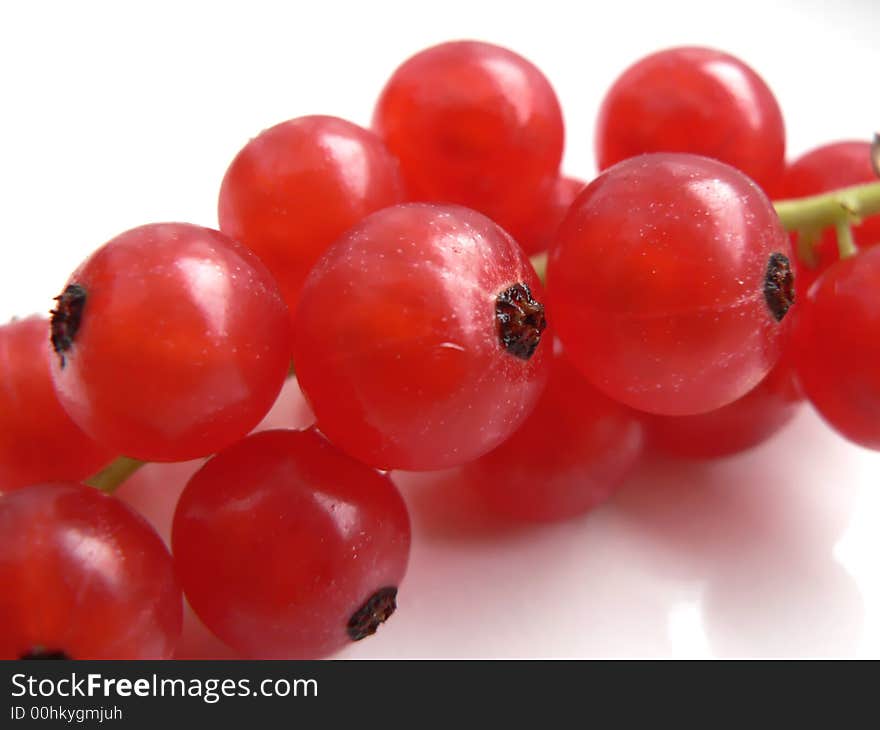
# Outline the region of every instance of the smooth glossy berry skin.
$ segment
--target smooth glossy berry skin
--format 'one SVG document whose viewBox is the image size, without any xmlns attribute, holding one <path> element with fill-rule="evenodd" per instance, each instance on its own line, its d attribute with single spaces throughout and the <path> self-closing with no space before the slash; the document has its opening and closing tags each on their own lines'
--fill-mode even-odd
<svg viewBox="0 0 880 730">
<path fill-rule="evenodd" d="M 432 470 L 466 463 L 498 445 L 515 430 L 535 404 L 547 377 L 547 362 L 541 336 L 545 322 L 522 322 L 526 340 L 510 339 L 505 345 L 499 317 L 526 313 L 524 297 L 529 291 L 535 308 L 542 309 L 543 289 L 528 259 L 511 237 L 483 215 L 460 207 L 413 203 L 389 208 L 367 218 L 338 241 L 317 264 L 306 283 L 296 317 L 294 363 L 301 388 L 314 409 L 319 429 L 339 448 L 370 465 L 385 469 Z M 518 296 L 506 296 L 515 285 Z"/>
<path fill-rule="evenodd" d="M 244 436 L 267 414 L 289 370 L 290 340 L 288 311 L 270 274 L 253 253 L 220 232 L 188 224 L 150 224 L 123 233 L 99 249 L 74 272 L 65 291 L 75 284 L 86 293 L 80 323 L 70 347 L 53 364 L 54 382 L 62 405 L 84 431 L 116 452 L 148 461 L 178 461 L 208 455 Z"/>
<path fill-rule="evenodd" d="M 214 457 L 191 479 L 180 498 L 174 519 L 172 541 L 177 570 L 188 600 L 201 619 L 219 637 L 246 656 L 264 658 L 320 658 L 351 644 L 349 621 L 378 591 L 399 587 L 407 566 L 411 529 L 405 503 L 387 477 L 342 454 L 313 429 L 306 431 L 267 431 L 252 435 Z"/>
<path fill-rule="evenodd" d="M 395 71 L 381 93 L 373 117 L 373 127 L 400 161 L 408 192 L 412 200 L 462 204 L 486 214 L 518 239 L 523 225 L 551 198 L 562 155 L 564 132 L 560 106 L 550 83 L 533 64 L 509 50 L 483 42 L 455 41 L 431 47 L 410 58 Z"/>
<path fill-rule="evenodd" d="M 115 497 L 127 503 L 149 522 L 166 543 L 170 545 L 171 524 L 178 499 L 186 484 L 192 476 L 204 463 L 204 458 L 181 462 L 145 464 L 123 482 L 114 492 Z M 274 405 L 267 415 L 254 430 L 259 431 L 275 429 L 306 429 L 314 424 L 314 417 L 299 388 L 295 377 L 289 377 L 285 383 Z"/>
<path fill-rule="evenodd" d="M 880 288 L 880 247 L 874 247 L 832 265 L 810 289 L 799 315 L 795 337 L 797 372 L 805 394 L 827 422 L 846 438 L 867 448 L 880 450 L 880 299 L 876 296 Z"/>
<path fill-rule="evenodd" d="M 650 443 L 665 454 L 687 459 L 713 459 L 737 454 L 761 444 L 777 433 L 793 419 L 804 401 L 791 367 L 786 363 L 780 363 L 754 388 L 744 396 L 725 406 L 707 413 L 688 416 L 653 416 L 646 418 Z"/>
<path fill-rule="evenodd" d="M 808 152 L 787 167 L 782 186 L 782 196 L 786 198 L 806 197 L 854 185 L 879 181 L 871 162 L 871 144 L 866 141 L 845 141 L 824 145 Z M 833 227 L 825 230 L 813 249 L 816 257 L 815 263 L 811 264 L 798 258 L 799 291 L 806 292 L 815 280 L 832 264 L 839 259 L 836 233 Z M 880 216 L 873 216 L 865 219 L 861 224 L 852 227 L 853 238 L 857 245 L 862 248 L 880 244 Z M 800 234 L 793 233 L 794 240 Z"/>
<path fill-rule="evenodd" d="M 0 497 L 0 623 L 0 659 L 15 659 L 42 653 L 61 653 L 71 659 L 166 659 L 172 657 L 182 624 L 182 596 L 174 575 L 171 557 L 155 532 L 129 507 L 93 488 L 71 483 L 57 483 L 26 487 Z"/>
<path fill-rule="evenodd" d="M 630 67 L 615 81 L 602 102 L 595 132 L 595 149 L 600 171 L 634 155 L 655 152 L 684 152 L 713 157 L 737 168 L 753 179 L 769 194 L 774 195 L 784 170 L 785 133 L 782 115 L 776 99 L 764 81 L 750 68 L 737 58 L 717 50 L 695 47 L 678 47 L 648 55 Z"/>
<path fill-rule="evenodd" d="M 125 502 L 148 520 L 163 540 L 170 546 L 173 516 L 181 493 L 189 480 L 204 465 L 204 460 L 200 459 L 184 462 L 146 464 L 130 477 L 114 492 L 114 496 Z M 189 606 L 185 605 L 182 631 L 175 655 L 177 659 L 222 659 L 239 658 L 237 653 L 221 641 L 205 627 Z M 299 388 L 295 377 L 289 377 L 271 410 L 255 430 L 286 429 L 305 429 L 314 424 L 314 417 Z"/>
<path fill-rule="evenodd" d="M 323 251 L 346 230 L 371 212 L 404 201 L 404 189 L 397 162 L 374 133 L 342 119 L 330 116 L 305 116 L 286 121 L 262 132 L 241 150 L 228 168 L 221 186 L 218 211 L 221 231 L 252 249 L 268 267 L 278 282 L 292 314 L 304 279 Z"/>
<path fill-rule="evenodd" d="M 49 320 L 38 315 L 0 325 L 0 491 L 7 491 L 24 486 L 48 481 L 79 480 L 90 476 L 114 458 L 113 452 L 94 442 L 77 427 L 60 405 L 52 383 L 50 358 L 57 357 L 49 350 Z"/>
<path fill-rule="evenodd" d="M 778 359 L 789 320 L 785 314 L 793 296 L 791 281 L 784 275 L 786 260 L 791 258 L 790 243 L 768 199 L 755 184 L 738 171 L 715 160 L 691 155 L 657 154 L 628 159 L 603 173 L 578 197 L 562 225 L 549 255 L 547 278 L 549 304 L 557 333 L 573 363 L 604 393 L 636 409 L 667 415 L 687 415 L 714 410 L 743 396 L 765 376 Z"/>
<path fill-rule="evenodd" d="M 552 196 L 533 217 L 530 221 L 519 228 L 515 239 L 530 256 L 548 249 L 561 223 L 575 199 L 587 184 L 578 178 L 561 176 L 554 183 Z"/>
<path fill-rule="evenodd" d="M 640 414 L 608 398 L 592 387 L 558 351 L 553 358 L 548 383 L 536 407 L 520 428 L 499 447 L 462 468 L 460 477 L 492 513 L 515 521 L 536 522 L 564 520 L 587 512 L 607 499 L 639 463 L 642 454 L 643 430 Z"/>
</svg>

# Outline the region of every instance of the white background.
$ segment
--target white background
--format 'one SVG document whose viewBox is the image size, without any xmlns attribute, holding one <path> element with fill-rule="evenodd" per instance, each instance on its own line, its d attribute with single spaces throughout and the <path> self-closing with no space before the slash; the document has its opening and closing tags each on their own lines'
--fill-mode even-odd
<svg viewBox="0 0 880 730">
<path fill-rule="evenodd" d="M 0 6 L 0 318 L 47 310 L 73 267 L 96 246 L 125 229 L 147 222 L 178 219 L 216 226 L 216 194 L 225 167 L 245 141 L 267 126 L 301 114 L 328 113 L 368 125 L 373 102 L 386 77 L 405 57 L 437 41 L 468 37 L 504 44 L 531 59 L 549 76 L 561 98 L 567 124 L 566 172 L 585 178 L 593 176 L 592 125 L 603 93 L 624 66 L 661 47 L 685 43 L 716 46 L 740 56 L 764 76 L 776 93 L 787 121 L 790 157 L 828 140 L 868 137 L 880 123 L 877 83 L 880 6 L 873 0 L 741 2 L 457 2 L 154 2 L 3 2 Z M 375 637 L 348 650 L 346 656 L 577 656 L 880 655 L 880 456 L 844 443 L 806 410 L 786 433 L 744 457 L 704 465 L 657 465 L 641 473 L 612 504 L 585 518 L 557 526 L 489 535 L 449 525 L 427 485 L 409 485 L 417 532 L 409 578 L 401 590 L 399 614 Z"/>
</svg>

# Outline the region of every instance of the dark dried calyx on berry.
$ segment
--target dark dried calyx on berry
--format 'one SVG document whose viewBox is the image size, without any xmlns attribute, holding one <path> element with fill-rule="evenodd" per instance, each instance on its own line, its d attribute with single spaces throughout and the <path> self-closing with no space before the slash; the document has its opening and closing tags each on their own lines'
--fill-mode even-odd
<svg viewBox="0 0 880 730">
<path fill-rule="evenodd" d="M 360 640 L 375 633 L 379 626 L 387 620 L 394 612 L 396 608 L 397 587 L 385 587 L 373 594 L 350 618 L 347 625 L 347 633 L 354 642 Z"/>
<path fill-rule="evenodd" d="M 534 299 L 528 285 L 524 283 L 517 283 L 497 295 L 495 307 L 495 312 L 500 342 L 507 352 L 516 357 L 525 360 L 530 359 L 536 350 L 547 324 L 543 304 Z"/>
<path fill-rule="evenodd" d="M 66 363 L 65 355 L 71 348 L 81 324 L 82 315 L 87 297 L 86 291 L 80 284 L 69 284 L 59 296 L 55 297 L 56 307 L 51 313 L 51 341 L 54 351 L 58 354 L 62 369 Z"/>
<path fill-rule="evenodd" d="M 69 660 L 72 658 L 64 652 L 59 650 L 52 650 L 41 647 L 34 647 L 29 651 L 21 655 L 20 659 L 25 660 Z"/>
<path fill-rule="evenodd" d="M 771 313 L 776 321 L 781 321 L 793 303 L 795 296 L 794 277 L 789 260 L 786 256 L 780 253 L 773 253 L 769 258 L 764 281 L 764 296 Z"/>
</svg>

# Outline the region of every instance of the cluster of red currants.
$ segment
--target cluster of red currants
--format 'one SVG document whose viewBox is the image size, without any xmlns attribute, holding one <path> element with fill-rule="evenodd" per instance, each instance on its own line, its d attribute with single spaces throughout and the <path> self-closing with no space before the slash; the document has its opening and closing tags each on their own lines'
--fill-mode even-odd
<svg viewBox="0 0 880 730">
<path fill-rule="evenodd" d="M 181 223 L 150 224 L 125 232 L 98 249 L 70 277 L 49 320 L 31 316 L 0 328 L 0 658 L 154 658 L 174 656 L 182 619 L 182 593 L 207 628 L 242 656 L 319 658 L 372 633 L 393 613 L 410 546 L 409 514 L 388 472 L 459 467 L 458 479 L 492 511 L 519 520 L 558 520 L 585 512 L 607 498 L 634 469 L 649 446 L 697 459 L 735 453 L 765 440 L 790 420 L 805 393 L 831 425 L 858 444 L 880 447 L 880 281 L 880 219 L 854 220 L 877 207 L 876 179 L 869 142 L 828 145 L 786 167 L 783 118 L 771 91 L 753 71 L 732 56 L 700 48 L 673 49 L 646 57 L 623 74 L 605 97 L 595 136 L 601 174 L 589 185 L 560 175 L 564 122 L 554 90 L 538 68 L 510 51 L 484 42 L 451 42 L 420 52 L 397 69 L 378 98 L 372 132 L 335 117 L 311 116 L 283 122 L 252 139 L 233 160 L 219 190 L 219 231 Z M 174 462 L 212 456 L 187 483 L 175 507 L 170 552 L 156 532 L 126 502 L 107 494 L 142 461 Z M 317 423 L 308 429 L 255 431 L 290 376 L 291 363 Z M 810 196 L 848 187 L 848 206 L 820 197 L 772 205 L 772 199 Z"/>
</svg>

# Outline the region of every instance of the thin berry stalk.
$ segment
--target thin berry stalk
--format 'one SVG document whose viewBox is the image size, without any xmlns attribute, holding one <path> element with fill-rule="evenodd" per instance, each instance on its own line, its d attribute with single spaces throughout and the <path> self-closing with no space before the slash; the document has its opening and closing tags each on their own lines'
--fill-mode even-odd
<svg viewBox="0 0 880 730">
<path fill-rule="evenodd" d="M 776 201 L 774 206 L 784 227 L 789 231 L 805 231 L 832 227 L 840 223 L 857 224 L 863 219 L 872 215 L 880 214 L 880 181 L 840 189 L 823 194 L 796 199 Z"/>
<path fill-rule="evenodd" d="M 120 456 L 94 475 L 83 482 L 87 485 L 94 487 L 108 494 L 112 494 L 120 486 L 146 462 L 124 456 Z"/>
</svg>

